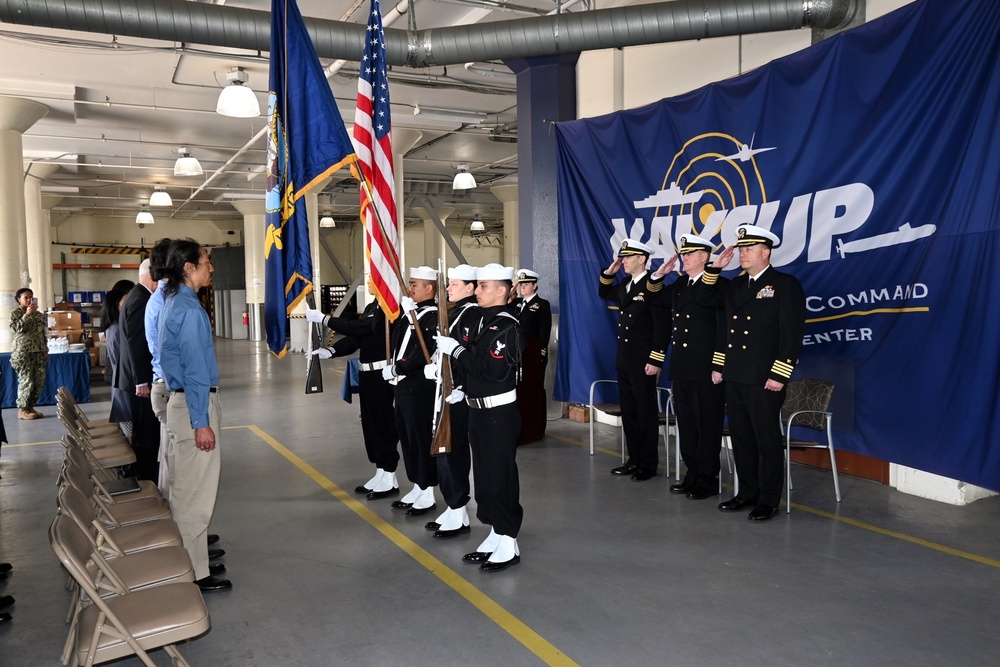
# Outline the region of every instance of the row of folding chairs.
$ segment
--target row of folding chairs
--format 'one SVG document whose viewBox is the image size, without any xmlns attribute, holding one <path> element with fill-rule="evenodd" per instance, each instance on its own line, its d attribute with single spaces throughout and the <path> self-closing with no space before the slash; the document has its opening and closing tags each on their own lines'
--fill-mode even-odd
<svg viewBox="0 0 1000 667">
<path fill-rule="evenodd" d="M 154 483 L 122 476 L 122 467 L 136 461 L 129 445 L 113 424 L 89 420 L 65 388 L 59 388 L 57 411 L 67 431 L 62 440 L 66 451 L 59 478 L 57 502 L 59 510 L 49 529 L 49 543 L 68 574 L 67 586 L 72 595 L 66 617 L 69 629 L 61 658 L 63 665 L 95 665 L 135 655 L 148 667 L 156 666 L 149 653 L 161 647 L 171 658 L 171 664 L 190 667 L 175 645 L 202 636 L 211 629 L 210 618 L 195 577 L 194 569 L 167 504 Z"/>
</svg>

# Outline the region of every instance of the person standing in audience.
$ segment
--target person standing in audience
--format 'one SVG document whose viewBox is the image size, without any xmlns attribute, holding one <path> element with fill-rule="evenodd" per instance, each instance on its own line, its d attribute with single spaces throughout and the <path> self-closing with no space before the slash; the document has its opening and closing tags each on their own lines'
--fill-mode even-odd
<svg viewBox="0 0 1000 667">
<path fill-rule="evenodd" d="M 647 285 L 647 265 L 652 249 L 648 244 L 627 238 L 622 244 L 615 260 L 600 276 L 599 296 L 603 299 L 615 302 L 619 309 L 619 321 L 616 366 L 623 427 L 628 456 L 626 463 L 611 470 L 612 475 L 630 476 L 633 481 L 646 481 L 655 476 L 658 464 L 658 420 L 657 385 L 669 338 L 669 311 L 654 306 L 662 283 L 652 286 Z M 615 284 L 616 274 L 623 266 L 628 278 Z"/>
<path fill-rule="evenodd" d="M 9 325 L 13 335 L 11 365 L 18 377 L 17 407 L 19 419 L 30 420 L 41 418 L 42 413 L 34 409 L 44 386 L 48 356 L 47 340 L 46 336 L 47 322 L 43 313 L 39 312 L 37 303 L 30 288 L 20 288 L 15 294 L 16 307 L 10 313 Z"/>
<path fill-rule="evenodd" d="M 447 506 L 444 512 L 433 521 L 426 524 L 425 529 L 433 531 L 434 538 L 445 539 L 454 537 L 470 532 L 468 513 L 466 507 L 470 499 L 470 474 L 472 462 L 468 430 L 469 408 L 464 399 L 467 374 L 462 365 L 451 363 L 452 393 L 442 398 L 449 403 L 451 443 L 450 453 L 436 457 L 437 468 L 441 491 Z M 449 331 L 440 333 L 454 338 L 463 344 L 468 343 L 472 334 L 478 330 L 481 316 L 475 294 L 477 286 L 475 267 L 463 264 L 447 270 L 448 283 L 447 292 L 448 301 L 453 304 L 449 317 Z M 440 362 L 426 366 L 428 379 L 436 379 L 440 369 Z"/>
<path fill-rule="evenodd" d="M 672 313 L 672 346 L 669 373 L 673 400 L 676 413 L 681 455 L 686 467 L 684 479 L 670 487 L 670 493 L 685 494 L 688 499 L 703 499 L 717 495 L 721 445 L 725 408 L 725 389 L 722 383 L 717 384 L 712 381 L 712 364 L 714 351 L 720 348 L 725 339 L 724 311 L 711 299 L 711 290 L 700 280 L 714 248 L 713 242 L 692 234 L 685 234 L 680 237 L 679 257 L 683 265 L 683 274 L 665 288 L 659 303 Z M 650 277 L 650 288 L 655 288 L 674 267 L 678 259 L 677 254 L 659 267 Z M 717 284 L 721 289 L 729 281 L 720 277 Z"/>
<path fill-rule="evenodd" d="M 151 277 L 151 260 L 147 258 L 140 263 L 138 279 L 139 283 L 129 293 L 123 305 L 119 319 L 120 350 L 119 355 L 119 368 L 116 374 L 116 384 L 129 398 L 132 421 L 132 445 L 136 454 L 135 477 L 158 482 L 158 459 L 160 444 L 159 423 L 151 405 L 150 394 L 153 378 L 152 358 L 147 341 L 145 326 L 145 313 L 147 304 L 158 283 Z"/>
<path fill-rule="evenodd" d="M 211 284 L 213 270 L 208 252 L 194 240 L 173 240 L 161 272 L 166 281 L 163 306 L 158 323 L 159 361 L 169 395 L 166 414 L 167 431 L 173 453 L 173 466 L 169 497 L 170 506 L 195 569 L 196 582 L 203 592 L 231 589 L 231 581 L 210 575 L 208 551 L 208 527 L 215 509 L 221 466 L 220 445 L 221 407 L 219 399 L 219 375 L 209 318 L 197 296 L 199 290 Z"/>
<path fill-rule="evenodd" d="M 738 495 L 719 504 L 719 510 L 730 512 L 752 507 L 747 519 L 757 522 L 767 521 L 777 514 L 784 484 L 784 450 L 780 425 L 780 411 L 801 345 L 805 327 L 806 300 L 803 288 L 795 276 L 777 271 L 770 264 L 771 248 L 780 241 L 777 235 L 762 227 L 743 225 L 738 228 L 736 246 L 744 273 L 723 286 L 716 279 L 734 255 L 733 246 L 727 247 L 704 273 L 702 281 L 715 288 L 718 303 L 724 305 L 727 331 L 725 346 L 716 350 L 713 360 L 713 382 L 726 382 L 727 412 L 739 485 Z"/>
<path fill-rule="evenodd" d="M 128 293 L 122 291 L 118 288 L 113 288 L 106 293 L 100 316 L 100 325 L 104 333 L 108 359 L 104 372 L 105 379 L 112 385 L 112 403 L 108 421 L 117 424 L 124 435 L 130 439 L 132 435 L 131 412 L 131 406 L 128 394 L 120 387 L 118 374 L 120 370 L 120 318 L 121 306 L 124 302 Z M 129 474 L 135 474 L 133 469 Z"/>
<path fill-rule="evenodd" d="M 469 409 L 469 441 L 472 451 L 478 519 L 491 527 L 490 533 L 475 551 L 463 555 L 463 561 L 478 564 L 483 572 L 498 572 L 520 563 L 520 551 L 517 539 L 523 519 L 523 509 L 519 501 L 519 478 L 516 462 L 517 440 L 520 429 L 520 414 L 516 404 L 517 382 L 524 342 L 517 319 L 507 307 L 513 287 L 513 268 L 489 263 L 476 271 L 477 283 L 476 294 L 481 316 L 478 328 L 465 344 L 450 336 L 437 336 L 436 341 L 441 353 L 450 355 L 465 374 L 465 394 Z"/>
<path fill-rule="evenodd" d="M 522 420 L 522 427 L 518 444 L 528 444 L 542 440 L 545 434 L 547 414 L 547 402 L 544 384 L 548 358 L 547 354 L 552 325 L 551 304 L 538 295 L 538 272 L 521 268 L 515 275 L 515 286 L 520 296 L 512 302 L 513 312 L 517 315 L 526 346 L 522 363 L 522 372 L 518 387 L 518 405 Z"/>
<path fill-rule="evenodd" d="M 392 335 L 393 363 L 382 370 L 383 379 L 395 385 L 395 417 L 407 476 L 414 485 L 413 489 L 390 506 L 395 509 L 405 509 L 408 516 L 420 516 L 436 508 L 434 489 L 438 484 L 437 466 L 429 452 L 433 439 L 432 426 L 436 384 L 424 377 L 425 358 L 409 314 L 414 312 L 429 353 L 433 353 L 433 339 L 437 326 L 437 308 L 435 301 L 437 271 L 427 266 L 410 268 L 409 295 L 401 300 L 402 316 L 394 323 Z"/>
<path fill-rule="evenodd" d="M 378 302 L 373 300 L 364 310 L 361 319 L 355 320 L 327 315 L 316 309 L 307 309 L 306 316 L 308 321 L 320 324 L 344 336 L 331 347 L 314 350 L 313 354 L 323 359 L 349 355 L 359 350 L 359 399 L 363 435 L 368 459 L 376 467 L 375 474 L 366 483 L 355 488 L 355 492 L 364 495 L 369 501 L 399 495 L 396 473 L 399 460 L 397 427 L 392 416 L 394 412 L 394 388 L 382 379 L 381 372 L 388 364 L 386 357 L 386 318 Z M 369 294 L 374 292 L 369 283 Z"/>
</svg>

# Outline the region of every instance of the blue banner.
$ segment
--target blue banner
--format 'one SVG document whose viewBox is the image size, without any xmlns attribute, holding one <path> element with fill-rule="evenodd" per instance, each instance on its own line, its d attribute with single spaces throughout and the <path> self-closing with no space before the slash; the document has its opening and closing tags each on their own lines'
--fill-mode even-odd
<svg viewBox="0 0 1000 667">
<path fill-rule="evenodd" d="M 356 162 L 357 157 L 301 16 L 294 0 L 272 0 L 272 21 L 268 115 L 266 220 L 265 245 L 265 297 L 264 310 L 265 330 L 269 349 L 281 359 L 287 351 L 288 316 L 313 288 L 313 273 L 306 210 L 300 199 L 313 187 L 344 166 Z"/>
<path fill-rule="evenodd" d="M 746 74 L 635 110 L 557 125 L 560 271 L 562 314 L 555 398 L 585 403 L 592 380 L 614 377 L 615 315 L 597 296 L 598 277 L 626 236 L 655 247 L 654 261 L 673 256 L 680 234 L 693 232 L 722 246 L 732 244 L 740 222 L 768 227 L 781 238 L 772 255 L 772 264 L 799 277 L 808 295 L 806 332 L 795 377 L 819 377 L 836 383 L 833 407 L 837 447 L 1000 490 L 1000 308 L 1000 277 L 997 273 L 1000 232 L 1000 4 L 991 0 L 923 0 Z"/>
</svg>

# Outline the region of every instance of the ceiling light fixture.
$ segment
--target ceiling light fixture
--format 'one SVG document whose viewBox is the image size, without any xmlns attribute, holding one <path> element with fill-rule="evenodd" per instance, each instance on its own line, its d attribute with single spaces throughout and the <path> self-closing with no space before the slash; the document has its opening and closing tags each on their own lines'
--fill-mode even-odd
<svg viewBox="0 0 1000 667">
<path fill-rule="evenodd" d="M 470 231 L 476 233 L 485 231 L 485 226 L 482 220 L 475 218 L 471 223 L 470 227 Z"/>
<path fill-rule="evenodd" d="M 473 175 L 469 171 L 468 164 L 460 164 L 458 167 L 458 172 L 455 176 L 453 182 L 453 190 L 463 190 L 475 188 L 477 184 Z"/>
<path fill-rule="evenodd" d="M 203 175 L 203 170 L 198 160 L 190 155 L 190 151 L 188 147 L 180 147 L 177 151 L 180 155 L 174 165 L 174 176 L 198 176 Z"/>
<path fill-rule="evenodd" d="M 469 124 L 480 124 L 484 122 L 488 119 L 488 115 L 483 112 L 453 110 L 444 108 L 422 107 L 419 105 L 415 105 L 413 115 L 424 120 L 451 122 L 455 122 Z"/>
<path fill-rule="evenodd" d="M 249 75 L 240 67 L 233 67 L 231 71 L 226 74 L 229 84 L 222 91 L 219 96 L 216 109 L 217 113 L 228 117 L 251 118 L 260 116 L 260 105 L 252 89 L 245 85 L 249 79 Z"/>
<path fill-rule="evenodd" d="M 144 208 L 139 211 L 136 217 L 136 223 L 140 225 L 154 224 L 154 219 L 152 214 L 145 208 Z"/>
<path fill-rule="evenodd" d="M 320 217 L 319 226 L 322 228 L 336 228 L 336 223 L 333 217 L 328 213 L 323 213 L 321 219 Z"/>
<path fill-rule="evenodd" d="M 161 185 L 157 184 L 154 188 L 154 191 L 150 197 L 149 202 L 149 206 L 164 207 L 172 206 L 172 200 L 170 196 Z"/>
</svg>

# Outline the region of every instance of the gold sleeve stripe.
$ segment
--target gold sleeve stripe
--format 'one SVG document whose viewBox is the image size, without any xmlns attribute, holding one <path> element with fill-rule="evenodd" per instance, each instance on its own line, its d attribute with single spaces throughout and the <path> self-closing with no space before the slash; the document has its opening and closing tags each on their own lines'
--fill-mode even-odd
<svg viewBox="0 0 1000 667">
<path fill-rule="evenodd" d="M 608 285 L 613 284 L 614 280 L 614 278 L 612 277 L 608 277 L 603 274 L 602 273 L 600 280 L 602 284 Z"/>
<path fill-rule="evenodd" d="M 654 293 L 659 292 L 663 286 L 663 282 L 657 282 L 655 283 L 651 281 L 647 281 L 647 291 Z"/>
<path fill-rule="evenodd" d="M 772 367 L 771 372 L 775 374 L 786 378 L 790 378 L 793 369 L 789 366 L 776 361 Z"/>
<path fill-rule="evenodd" d="M 702 275 L 702 282 L 707 285 L 714 285 L 717 281 L 720 274 L 716 273 L 711 273 L 706 270 Z"/>
<path fill-rule="evenodd" d="M 663 352 L 653 351 L 649 355 L 651 359 L 658 361 L 662 361 L 665 359 L 665 355 Z"/>
<path fill-rule="evenodd" d="M 713 359 L 712 363 L 715 365 L 725 365 L 725 353 L 721 352 L 713 352 Z"/>
</svg>

